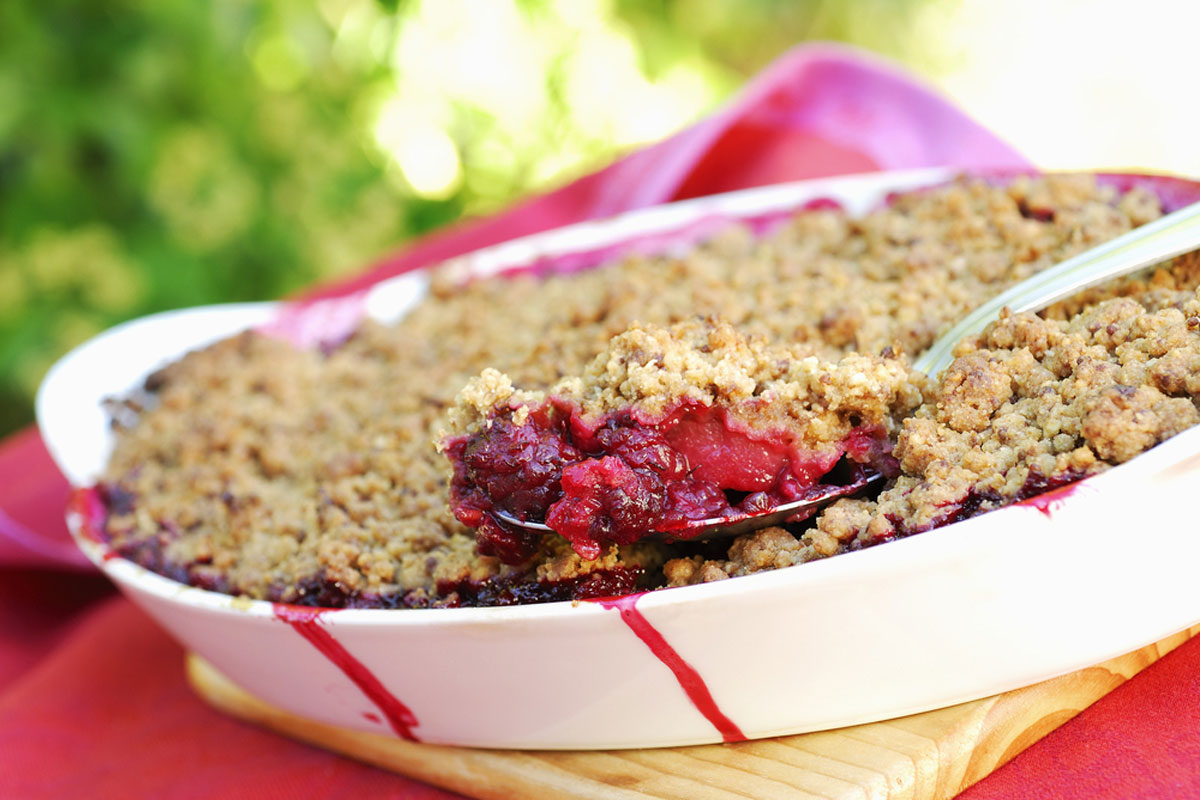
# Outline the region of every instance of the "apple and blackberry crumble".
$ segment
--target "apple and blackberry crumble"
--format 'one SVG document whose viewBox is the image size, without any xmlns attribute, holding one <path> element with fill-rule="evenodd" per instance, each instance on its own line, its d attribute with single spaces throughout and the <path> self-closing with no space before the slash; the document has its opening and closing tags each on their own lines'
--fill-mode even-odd
<svg viewBox="0 0 1200 800">
<path fill-rule="evenodd" d="M 927 530 L 1119 463 L 1196 421 L 1200 268 L 1190 258 L 1079 296 L 1038 316 L 1009 316 L 961 348 L 956 363 L 934 382 L 912 372 L 907 362 L 973 306 L 1025 277 L 1160 215 L 1158 199 L 1144 190 L 1121 191 L 1085 175 L 967 181 L 901 195 L 862 218 L 826 208 L 803 211 L 763 237 L 737 226 L 682 255 L 632 256 L 572 274 L 515 274 L 465 282 L 454 263 L 433 271 L 431 295 L 395 326 L 367 322 L 336 348 L 303 349 L 259 333 L 245 333 L 187 355 L 154 375 L 114 413 L 115 447 L 97 491 L 107 509 L 102 533 L 116 553 L 185 583 L 246 597 L 320 606 L 413 607 L 510 604 L 615 595 L 781 567 Z M 645 541 L 639 533 L 697 514 L 730 515 L 820 486 L 846 487 L 867 469 L 887 476 L 868 492 L 839 500 L 815 517 L 723 541 Z M 468 526 L 486 519 L 498 497 L 506 514 L 557 522 L 565 533 L 523 541 Z M 621 503 L 616 486 L 631 487 L 645 502 Z"/>
</svg>

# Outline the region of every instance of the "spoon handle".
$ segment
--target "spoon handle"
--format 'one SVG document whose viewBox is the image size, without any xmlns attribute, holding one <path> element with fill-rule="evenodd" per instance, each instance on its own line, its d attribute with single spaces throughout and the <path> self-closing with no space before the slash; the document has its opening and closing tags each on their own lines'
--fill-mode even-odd
<svg viewBox="0 0 1200 800">
<path fill-rule="evenodd" d="M 952 351 L 961 339 L 981 332 L 1006 306 L 1016 313 L 1040 310 L 1079 291 L 1168 259 L 1200 248 L 1200 202 L 1174 212 L 1032 276 L 978 307 L 944 334 L 913 363 L 915 368 L 934 377 L 952 362 Z"/>
</svg>

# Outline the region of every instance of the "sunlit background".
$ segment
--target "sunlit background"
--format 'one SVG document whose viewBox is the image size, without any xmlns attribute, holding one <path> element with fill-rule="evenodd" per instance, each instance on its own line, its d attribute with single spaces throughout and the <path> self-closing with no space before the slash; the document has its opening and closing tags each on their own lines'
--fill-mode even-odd
<svg viewBox="0 0 1200 800">
<path fill-rule="evenodd" d="M 816 39 L 846 41 L 894 58 L 930 81 L 1042 167 L 1135 167 L 1200 175 L 1194 52 L 1200 5 L 1166 0 L 1103 3 L 1080 0 L 645 0 L 159 0 L 155 2 L 7 0 L 0 4 L 0 434 L 30 421 L 32 394 L 49 364 L 71 346 L 122 319 L 165 308 L 221 301 L 271 298 L 363 266 L 425 231 L 467 216 L 489 214 L 518 198 L 565 182 L 632 148 L 662 138 L 710 111 L 773 58 L 799 42 Z"/>
</svg>

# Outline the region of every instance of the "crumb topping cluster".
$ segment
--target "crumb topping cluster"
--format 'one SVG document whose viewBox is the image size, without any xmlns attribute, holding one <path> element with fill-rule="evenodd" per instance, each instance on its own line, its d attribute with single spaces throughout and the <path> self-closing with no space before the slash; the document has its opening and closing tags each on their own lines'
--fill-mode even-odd
<svg viewBox="0 0 1200 800">
<path fill-rule="evenodd" d="M 490 367 L 469 381 L 450 410 L 447 436 L 473 432 L 489 422 L 497 410 L 511 410 L 519 424 L 529 408 L 556 398 L 575 408 L 583 420 L 598 420 L 610 414 L 632 410 L 642 421 L 656 422 L 681 405 L 726 409 L 751 428 L 786 429 L 795 432 L 802 445 L 812 450 L 845 436 L 853 426 L 868 424 L 891 429 L 921 402 L 925 376 L 912 372 L 906 360 L 887 347 L 881 356 L 849 353 L 834 361 L 815 355 L 807 344 L 771 344 L 763 337 L 746 337 L 721 318 L 694 318 L 668 327 L 636 323 L 611 339 L 580 375 L 561 379 L 545 391 L 518 391 L 508 376 Z"/>
</svg>

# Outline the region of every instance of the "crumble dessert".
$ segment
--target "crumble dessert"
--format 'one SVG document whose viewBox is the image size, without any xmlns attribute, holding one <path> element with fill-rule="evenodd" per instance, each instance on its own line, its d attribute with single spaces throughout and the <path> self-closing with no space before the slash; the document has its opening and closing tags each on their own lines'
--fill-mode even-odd
<svg viewBox="0 0 1200 800">
<path fill-rule="evenodd" d="M 730 521 L 809 497 L 828 497 L 833 486 L 861 489 L 863 470 L 896 476 L 891 440 L 897 423 L 921 403 L 923 376 L 911 374 L 906 361 L 891 352 L 875 357 L 851 353 L 832 363 L 809 354 L 805 345 L 769 347 L 763 339 L 744 339 L 726 322 L 711 320 L 684 322 L 670 328 L 636 325 L 615 337 L 579 377 L 562 379 L 546 392 L 517 392 L 508 377 L 490 368 L 467 385 L 449 416 L 453 426 L 443 446 L 456 467 L 450 493 L 456 518 L 478 531 L 479 552 L 498 556 L 507 563 L 519 563 L 534 553 L 539 535 L 503 521 L 495 512 L 545 524 L 566 538 L 581 557 L 596 558 L 606 543 L 631 544 L 656 531 L 690 539 L 688 523 L 720 518 Z M 840 462 L 850 467 L 834 476 Z"/>
<path fill-rule="evenodd" d="M 1122 193 L 1085 176 L 1018 178 L 1003 186 L 972 179 L 898 196 L 886 207 L 858 219 L 832 209 L 807 210 L 762 239 L 737 226 L 683 256 L 635 256 L 571 275 L 519 274 L 465 283 L 453 263 L 434 272 L 432 296 L 394 327 L 367 322 L 340 347 L 306 350 L 250 332 L 187 355 L 150 377 L 143 391 L 114 405 L 115 449 L 98 489 L 108 512 L 102 531 L 116 552 L 179 581 L 236 595 L 316 606 L 414 607 L 505 604 L 615 595 L 781 567 L 910 534 L 987 510 L 1061 481 L 1105 469 L 1195 422 L 1197 352 L 1196 259 L 1181 259 L 1148 275 L 1084 293 L 1038 316 L 1009 316 L 968 344 L 937 384 L 910 373 L 906 363 L 973 306 L 1029 275 L 1160 215 L 1158 200 L 1140 189 Z M 450 431 L 469 438 L 501 402 L 510 421 L 556 415 L 594 419 L 638 403 L 652 421 L 655 403 L 676 393 L 618 379 L 623 369 L 651 367 L 630 348 L 640 336 L 677 342 L 705 369 L 720 369 L 702 339 L 715 335 L 744 358 L 745 378 L 760 381 L 755 353 L 789 353 L 775 380 L 796 389 L 795 415 L 836 420 L 828 436 L 812 439 L 817 452 L 834 453 L 841 433 L 878 418 L 883 434 L 867 437 L 879 445 L 864 462 L 894 473 L 877 495 L 840 500 L 814 519 L 721 542 L 584 541 L 584 557 L 562 536 L 541 536 L 509 560 L 478 550 L 474 532 L 451 513 L 452 465 L 434 448 L 465 385 Z M 858 359 L 865 375 L 882 368 L 888 376 L 872 408 L 830 410 L 798 390 L 808 358 L 837 370 Z M 696 385 L 697 404 L 758 427 L 739 393 Z M 559 395 L 571 398 L 571 415 L 553 409 Z M 526 500 L 541 503 L 535 482 Z"/>
</svg>

